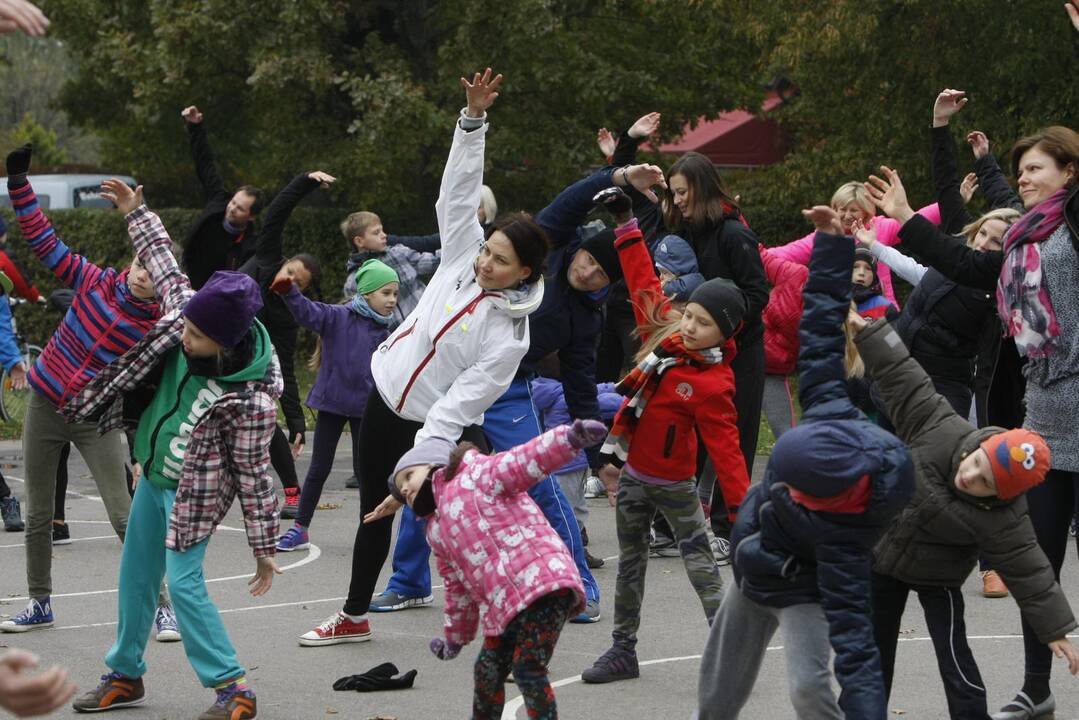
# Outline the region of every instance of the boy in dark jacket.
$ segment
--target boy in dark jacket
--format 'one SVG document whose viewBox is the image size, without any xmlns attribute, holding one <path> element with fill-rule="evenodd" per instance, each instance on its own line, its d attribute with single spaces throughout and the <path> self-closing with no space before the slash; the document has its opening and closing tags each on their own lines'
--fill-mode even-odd
<svg viewBox="0 0 1079 720">
<path fill-rule="evenodd" d="M 898 314 L 895 308 L 883 294 L 882 286 L 877 271 L 877 260 L 868 249 L 862 246 L 858 246 L 855 251 L 853 268 L 851 280 L 852 284 L 852 298 L 857 306 L 860 315 L 868 319 L 875 319 L 883 317 L 893 320 L 897 318 Z"/>
<path fill-rule="evenodd" d="M 750 489 L 739 511 L 732 533 L 734 580 L 714 620 L 702 660 L 699 689 L 699 718 L 735 718 L 752 690 L 769 640 L 780 624 L 783 628 L 791 700 L 799 717 L 882 719 L 886 716 L 886 699 L 869 611 L 872 547 L 889 521 L 906 503 L 913 492 L 913 470 L 906 446 L 868 420 L 850 401 L 845 386 L 843 320 L 850 306 L 850 276 L 854 247 L 847 237 L 817 233 L 805 290 L 801 335 L 799 396 L 804 412 L 801 424 L 778 439 L 762 482 Z M 829 645 L 836 651 L 835 673 L 842 690 L 837 706 L 830 684 Z"/>
<path fill-rule="evenodd" d="M 966 638 L 961 585 L 983 555 L 1006 581 L 1025 619 L 1058 656 L 1067 657 L 1073 675 L 1079 668 L 1079 658 L 1065 635 L 1077 626 L 1071 609 L 1036 538 L 1023 492 L 1043 481 L 1050 464 L 1049 449 L 1038 434 L 1020 429 L 1007 431 L 998 427 L 974 428 L 935 391 L 931 381 L 889 324 L 880 320 L 869 323 L 852 313 L 849 321 L 857 332 L 856 345 L 900 438 L 910 446 L 917 474 L 915 496 L 876 546 L 873 582 L 873 625 L 883 664 L 885 686 L 890 693 L 900 623 L 910 590 L 917 591 L 935 647 L 951 717 L 987 718 L 986 692 Z"/>
</svg>

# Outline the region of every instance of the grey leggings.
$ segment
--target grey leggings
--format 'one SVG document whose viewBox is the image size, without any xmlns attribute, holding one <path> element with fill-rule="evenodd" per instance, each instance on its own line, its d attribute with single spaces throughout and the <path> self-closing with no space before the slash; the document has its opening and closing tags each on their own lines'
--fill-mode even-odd
<svg viewBox="0 0 1079 720">
<path fill-rule="evenodd" d="M 767 375 L 764 382 L 763 411 L 775 438 L 779 438 L 785 432 L 795 426 L 796 422 L 789 380 L 788 376 L 778 375 Z"/>
</svg>

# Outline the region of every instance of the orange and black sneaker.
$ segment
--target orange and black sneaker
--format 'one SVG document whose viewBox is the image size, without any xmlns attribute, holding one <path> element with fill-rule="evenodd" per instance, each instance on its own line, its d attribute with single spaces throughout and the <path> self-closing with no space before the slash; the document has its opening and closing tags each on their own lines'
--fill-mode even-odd
<svg viewBox="0 0 1079 720">
<path fill-rule="evenodd" d="M 131 678 L 116 672 L 111 672 L 102 676 L 100 685 L 95 689 L 77 698 L 73 704 L 73 709 L 80 713 L 100 712 L 116 709 L 141 705 L 145 700 L 145 693 L 142 678 Z"/>
<path fill-rule="evenodd" d="M 199 716 L 198 720 L 254 720 L 257 716 L 256 699 L 254 692 L 248 686 L 238 683 L 233 683 L 217 691 L 217 699 L 213 706 Z"/>
</svg>

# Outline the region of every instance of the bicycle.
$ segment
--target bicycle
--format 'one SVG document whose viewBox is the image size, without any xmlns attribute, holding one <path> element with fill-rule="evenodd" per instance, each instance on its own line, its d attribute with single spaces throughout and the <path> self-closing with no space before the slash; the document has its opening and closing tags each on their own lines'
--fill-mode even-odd
<svg viewBox="0 0 1079 720">
<path fill-rule="evenodd" d="M 29 385 L 22 389 L 15 389 L 13 380 L 8 371 L 4 370 L 0 379 L 0 417 L 5 421 L 21 420 L 25 413 L 30 393 Z M 12 309 L 12 329 L 15 334 L 22 358 L 23 367 L 28 373 L 43 350 L 40 347 L 32 344 L 23 336 L 18 331 L 14 310 L 17 306 L 27 304 L 27 299 L 9 296 L 8 301 Z"/>
</svg>

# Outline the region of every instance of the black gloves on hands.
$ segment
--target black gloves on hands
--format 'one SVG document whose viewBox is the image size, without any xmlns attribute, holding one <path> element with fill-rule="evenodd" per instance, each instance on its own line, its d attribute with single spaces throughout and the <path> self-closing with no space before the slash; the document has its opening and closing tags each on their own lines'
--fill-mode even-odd
<svg viewBox="0 0 1079 720">
<path fill-rule="evenodd" d="M 9 153 L 6 159 L 7 180 L 9 188 L 17 188 L 28 183 L 27 177 L 30 167 L 32 152 L 32 145 L 28 143 L 22 147 Z"/>
<path fill-rule="evenodd" d="M 607 209 L 613 217 L 618 218 L 628 213 L 632 210 L 632 199 L 619 186 L 613 186 L 596 193 L 592 199 L 593 203 Z"/>
</svg>

